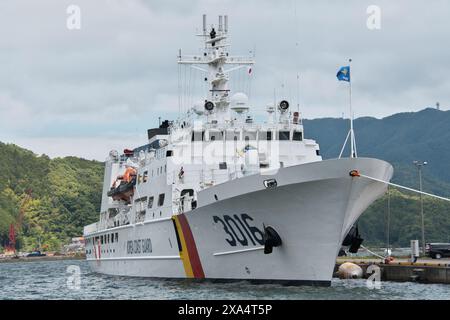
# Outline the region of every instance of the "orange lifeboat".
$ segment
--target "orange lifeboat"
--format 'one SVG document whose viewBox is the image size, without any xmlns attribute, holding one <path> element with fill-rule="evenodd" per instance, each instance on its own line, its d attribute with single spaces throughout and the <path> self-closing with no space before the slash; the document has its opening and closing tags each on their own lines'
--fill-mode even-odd
<svg viewBox="0 0 450 320">
<path fill-rule="evenodd" d="M 134 187 L 136 183 L 136 170 L 130 166 L 128 166 L 123 175 L 119 175 L 114 182 L 110 190 L 107 194 L 109 196 L 114 200 L 121 200 L 127 203 L 131 203 L 131 198 L 134 194 Z M 120 181 L 119 185 L 116 187 L 117 181 Z"/>
</svg>

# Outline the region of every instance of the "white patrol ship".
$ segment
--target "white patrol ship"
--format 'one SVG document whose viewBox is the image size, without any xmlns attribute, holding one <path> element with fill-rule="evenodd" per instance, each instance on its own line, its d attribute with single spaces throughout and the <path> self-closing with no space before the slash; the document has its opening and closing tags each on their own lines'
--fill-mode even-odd
<svg viewBox="0 0 450 320">
<path fill-rule="evenodd" d="M 247 96 L 243 93 L 233 93 L 228 86 L 230 72 L 253 65 L 252 57 L 236 57 L 228 54 L 228 16 L 220 16 L 217 28 L 207 28 L 204 15 L 202 37 L 204 44 L 200 55 L 182 56 L 180 51 L 178 63 L 205 72 L 204 80 L 209 84 L 208 96 L 200 104 L 193 105 L 184 116 L 175 121 L 165 121 L 157 128 L 148 130 L 148 144 L 120 154 L 112 150 L 106 162 L 100 217 L 99 222 L 84 227 L 87 258 L 92 269 L 97 272 L 113 275 L 167 278 L 187 278 L 221 280 L 250 280 L 258 282 L 277 282 L 295 284 L 330 285 L 336 258 L 344 239 L 363 211 L 386 191 L 387 184 L 358 176 L 360 172 L 383 181 L 389 181 L 394 171 L 389 163 L 376 159 L 356 157 L 322 160 L 317 142 L 306 138 L 299 112 L 293 110 L 286 99 L 267 108 L 268 120 L 257 124 L 250 116 Z"/>
</svg>

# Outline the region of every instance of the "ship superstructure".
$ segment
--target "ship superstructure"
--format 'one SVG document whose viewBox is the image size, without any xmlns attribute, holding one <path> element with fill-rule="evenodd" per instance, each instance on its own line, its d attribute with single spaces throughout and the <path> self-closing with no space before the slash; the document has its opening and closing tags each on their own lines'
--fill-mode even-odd
<svg viewBox="0 0 450 320">
<path fill-rule="evenodd" d="M 124 150 L 123 155 L 112 150 L 106 162 L 100 217 L 99 222 L 85 227 L 87 259 L 94 270 L 109 274 L 171 278 L 245 279 L 263 281 L 274 281 L 328 285 L 331 279 L 335 259 L 343 239 L 361 213 L 386 190 L 385 184 L 374 181 L 356 179 L 349 172 L 360 170 L 380 179 L 390 180 L 393 170 L 389 164 L 378 159 L 352 158 L 321 160 L 319 144 L 305 136 L 300 113 L 293 110 L 286 99 L 266 107 L 267 120 L 259 123 L 251 117 L 249 100 L 246 94 L 232 91 L 228 84 L 233 71 L 253 65 L 253 58 L 228 55 L 228 16 L 220 16 L 217 28 L 207 28 L 204 15 L 202 36 L 204 47 L 201 54 L 189 56 L 178 55 L 178 63 L 202 70 L 210 86 L 204 100 L 192 106 L 184 116 L 174 121 L 163 121 L 158 128 L 148 129 L 148 144 L 131 150 Z"/>
</svg>

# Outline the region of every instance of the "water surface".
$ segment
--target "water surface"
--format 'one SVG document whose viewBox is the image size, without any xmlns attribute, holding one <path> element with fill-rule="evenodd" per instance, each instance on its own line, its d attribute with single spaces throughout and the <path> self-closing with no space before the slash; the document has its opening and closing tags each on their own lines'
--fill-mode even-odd
<svg viewBox="0 0 450 320">
<path fill-rule="evenodd" d="M 345 280 L 333 279 L 331 287 L 311 287 L 305 286 L 297 287 L 277 285 L 255 285 L 244 281 L 232 283 L 212 283 L 208 282 L 198 283 L 187 280 L 166 280 L 109 276 L 92 273 L 85 260 L 66 260 L 64 261 L 40 261 L 32 262 L 0 263 L 0 299 L 148 299 L 193 299 L 197 300 L 220 299 L 298 299 L 306 300 L 315 299 L 395 299 L 450 299 L 450 285 L 409 283 L 382 282 L 381 289 L 369 289 L 366 285 L 366 280 Z M 73 288 L 71 280 L 67 286 L 68 278 L 72 274 L 67 272 L 69 266 L 78 266 L 81 272 L 79 289 Z"/>
</svg>

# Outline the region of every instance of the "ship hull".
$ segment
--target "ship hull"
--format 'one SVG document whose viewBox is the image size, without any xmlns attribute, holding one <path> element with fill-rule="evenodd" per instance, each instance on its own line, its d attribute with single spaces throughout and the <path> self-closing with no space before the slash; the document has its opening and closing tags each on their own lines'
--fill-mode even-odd
<svg viewBox="0 0 450 320">
<path fill-rule="evenodd" d="M 118 248 L 113 253 L 98 247 L 88 257 L 91 267 L 98 272 L 117 275 L 150 277 L 212 279 L 224 281 L 245 280 L 260 282 L 277 282 L 291 284 L 329 285 L 332 277 L 335 261 L 343 239 L 351 227 L 364 210 L 386 191 L 386 185 L 363 177 L 350 177 L 349 172 L 354 169 L 370 177 L 389 181 L 393 172 L 392 165 L 380 160 L 364 158 L 328 160 L 283 168 L 270 175 L 253 175 L 211 187 L 198 194 L 199 205 L 196 209 L 171 218 L 151 220 L 138 225 L 117 228 L 121 241 L 115 244 Z M 264 254 L 263 226 L 271 226 L 283 240 L 281 246 L 273 248 L 272 254 Z M 136 239 L 151 239 L 151 250 L 132 247 Z M 276 186 L 269 187 L 263 182 L 276 180 Z"/>
</svg>

